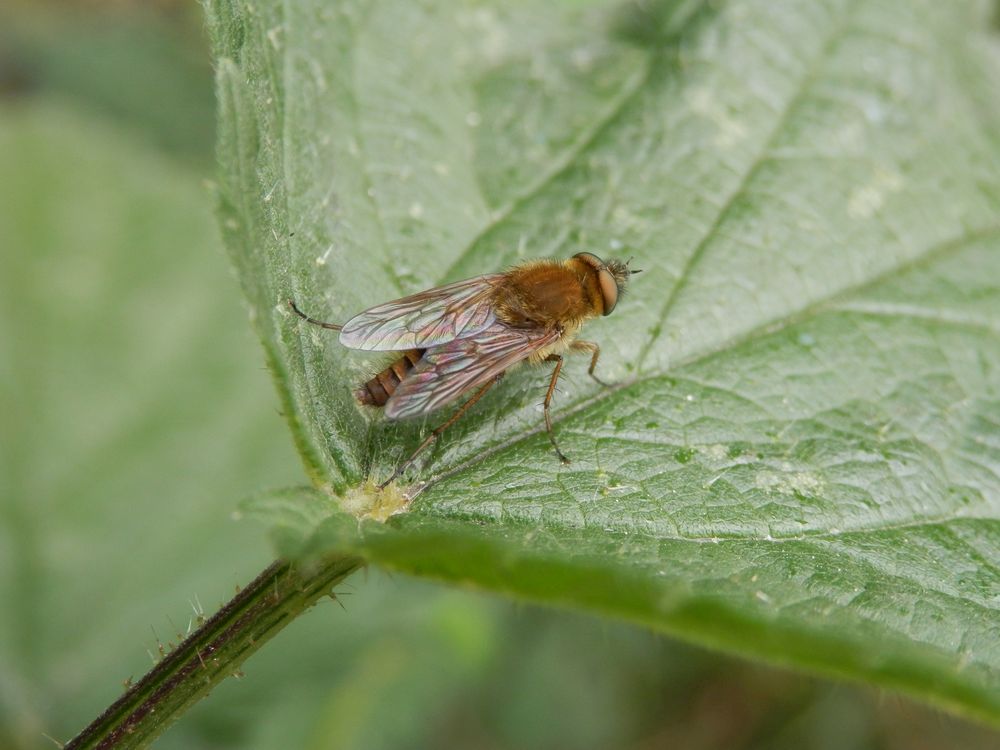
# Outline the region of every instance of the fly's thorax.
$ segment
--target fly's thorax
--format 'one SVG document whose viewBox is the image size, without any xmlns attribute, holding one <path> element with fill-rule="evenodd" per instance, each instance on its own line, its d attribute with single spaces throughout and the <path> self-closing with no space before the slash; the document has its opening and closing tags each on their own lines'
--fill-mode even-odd
<svg viewBox="0 0 1000 750">
<path fill-rule="evenodd" d="M 555 261 L 535 261 L 518 266 L 510 270 L 497 288 L 494 299 L 495 310 L 498 318 L 512 327 L 521 328 L 546 328 L 576 324 L 596 314 L 593 310 L 593 303 L 579 273 L 567 263 Z"/>
</svg>

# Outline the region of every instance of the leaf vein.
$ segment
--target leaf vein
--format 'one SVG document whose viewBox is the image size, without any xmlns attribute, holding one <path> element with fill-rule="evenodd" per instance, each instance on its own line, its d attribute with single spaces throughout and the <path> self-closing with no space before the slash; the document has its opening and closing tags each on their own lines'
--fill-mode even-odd
<svg viewBox="0 0 1000 750">
<path fill-rule="evenodd" d="M 960 251 L 972 243 L 991 238 L 1000 238 L 1000 225 L 967 232 L 960 236 L 933 246 L 916 256 L 899 263 L 872 278 L 841 289 L 779 319 L 764 322 L 740 336 L 727 339 L 714 348 L 699 352 L 677 363 L 675 369 L 700 363 L 738 346 L 745 345 L 768 335 L 773 335 L 814 316 L 830 306 L 835 301 L 874 287 L 899 274 L 942 259 Z M 537 426 L 522 431 L 432 477 L 418 487 L 413 496 L 422 493 L 432 486 L 520 442 L 541 433 L 544 428 Z M 581 399 L 552 416 L 553 424 L 557 424 L 622 391 L 640 384 L 652 383 L 671 376 L 664 372 L 657 372 L 638 378 L 627 380 Z"/>
<path fill-rule="evenodd" d="M 820 51 L 806 69 L 805 74 L 765 142 L 761 151 L 749 167 L 746 173 L 721 207 L 715 219 L 695 246 L 687 259 L 658 316 L 658 323 L 648 341 L 640 350 L 635 367 L 640 371 L 649 353 L 664 329 L 664 325 L 681 294 L 707 251 L 710 241 L 715 237 L 723 223 L 746 192 L 761 168 L 767 163 L 769 153 L 774 149 L 806 94 L 817 78 L 821 67 L 839 41 L 848 32 L 850 19 L 859 5 L 858 0 L 854 0 L 844 13 L 841 22 L 835 26 Z"/>
<path fill-rule="evenodd" d="M 648 84 L 653 66 L 652 56 L 645 60 L 645 67 L 623 90 L 607 109 L 590 127 L 583 130 L 581 134 L 573 143 L 539 178 L 492 215 L 492 219 L 480 230 L 450 264 L 442 276 L 442 281 L 448 280 L 474 251 L 481 241 L 513 215 L 515 211 L 530 201 L 577 163 L 580 157 L 592 148 L 602 134 L 607 131 Z"/>
<path fill-rule="evenodd" d="M 917 320 L 949 327 L 965 329 L 994 336 L 1000 335 L 1000 327 L 990 321 L 962 315 L 952 314 L 944 310 L 934 310 L 918 306 L 865 302 L 850 302 L 830 308 L 835 311 L 875 318 L 891 318 Z"/>
</svg>

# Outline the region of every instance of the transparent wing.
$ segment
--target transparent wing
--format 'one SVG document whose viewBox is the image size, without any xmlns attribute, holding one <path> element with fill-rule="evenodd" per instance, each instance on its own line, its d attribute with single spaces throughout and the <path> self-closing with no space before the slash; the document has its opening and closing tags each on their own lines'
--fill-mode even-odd
<svg viewBox="0 0 1000 750">
<path fill-rule="evenodd" d="M 554 329 L 543 330 L 515 329 L 498 322 L 469 337 L 454 340 L 441 346 L 429 349 L 420 362 L 405 378 L 385 405 L 385 413 L 388 419 L 397 419 L 425 414 L 447 404 L 463 393 L 486 382 L 532 354 L 558 340 L 559 332 Z"/>
<path fill-rule="evenodd" d="M 489 274 L 434 288 L 370 308 L 348 320 L 344 325 L 339 338 L 341 343 L 349 348 L 373 351 L 401 350 L 436 346 L 474 333 L 491 325 L 495 321 L 491 304 L 492 292 L 503 274 Z"/>
</svg>

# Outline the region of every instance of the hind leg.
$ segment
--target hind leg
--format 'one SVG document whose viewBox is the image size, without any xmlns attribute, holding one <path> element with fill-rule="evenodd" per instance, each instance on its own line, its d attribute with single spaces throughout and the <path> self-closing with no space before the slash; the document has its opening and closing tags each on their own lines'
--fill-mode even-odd
<svg viewBox="0 0 1000 750">
<path fill-rule="evenodd" d="M 378 485 L 378 489 L 382 490 L 405 471 L 425 449 L 429 447 L 445 430 L 456 422 L 477 402 L 481 399 L 490 388 L 501 380 L 505 373 L 501 372 L 484 385 L 471 397 L 445 422 L 433 430 L 410 456 L 410 457 L 398 465 L 394 472 L 384 481 Z"/>
</svg>

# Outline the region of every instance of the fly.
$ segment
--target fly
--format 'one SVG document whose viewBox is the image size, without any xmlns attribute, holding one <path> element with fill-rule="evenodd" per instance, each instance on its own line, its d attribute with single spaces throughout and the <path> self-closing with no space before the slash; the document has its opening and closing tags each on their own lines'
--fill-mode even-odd
<svg viewBox="0 0 1000 750">
<path fill-rule="evenodd" d="M 382 409 L 387 419 L 396 420 L 425 415 L 447 405 L 467 393 L 472 393 L 450 418 L 431 432 L 411 455 L 378 487 L 383 488 L 404 472 L 425 449 L 487 393 L 511 367 L 525 361 L 532 364 L 550 362 L 554 365 L 543 405 L 545 428 L 558 458 L 565 464 L 570 462 L 560 449 L 552 427 L 550 408 L 566 352 L 590 353 L 589 375 L 605 386 L 594 372 L 601 353 L 596 343 L 575 338 L 580 328 L 590 318 L 609 315 L 625 292 L 631 275 L 641 271 L 629 269 L 629 263 L 616 260 L 604 261 L 590 253 L 578 253 L 566 261 L 538 260 L 517 265 L 505 272 L 483 275 L 437 287 L 367 309 L 341 325 L 318 320 L 303 313 L 292 300 L 287 301 L 294 313 L 309 323 L 340 332 L 339 343 L 356 350 L 398 352 L 396 360 L 353 391 L 358 403 Z"/>
</svg>

